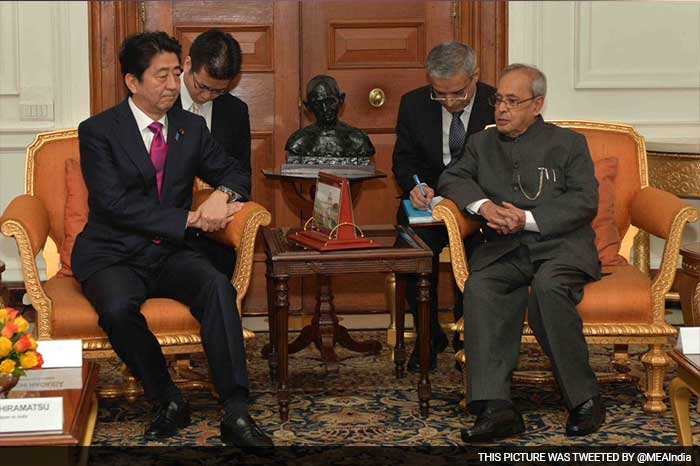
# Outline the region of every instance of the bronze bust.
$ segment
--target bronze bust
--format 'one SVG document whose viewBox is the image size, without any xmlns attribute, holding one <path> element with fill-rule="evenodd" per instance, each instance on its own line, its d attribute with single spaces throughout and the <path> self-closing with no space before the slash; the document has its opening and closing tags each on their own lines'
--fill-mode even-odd
<svg viewBox="0 0 700 466">
<path fill-rule="evenodd" d="M 341 106 L 344 102 L 345 94 L 340 92 L 337 82 L 334 78 L 324 75 L 320 75 L 311 79 L 307 85 L 307 93 L 304 105 L 315 115 L 316 123 L 300 129 L 291 135 L 286 144 L 285 148 L 287 152 L 287 166 L 300 165 L 307 165 L 342 166 L 367 167 L 371 166 L 371 157 L 376 153 L 373 145 L 366 133 L 343 122 L 338 120 L 338 114 Z"/>
</svg>

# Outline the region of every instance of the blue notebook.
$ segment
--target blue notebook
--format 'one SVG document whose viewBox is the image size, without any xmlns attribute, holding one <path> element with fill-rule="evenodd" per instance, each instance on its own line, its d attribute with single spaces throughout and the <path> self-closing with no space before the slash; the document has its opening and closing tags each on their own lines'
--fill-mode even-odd
<svg viewBox="0 0 700 466">
<path fill-rule="evenodd" d="M 414 208 L 410 200 L 404 199 L 402 203 L 403 208 L 411 225 L 419 224 L 438 223 L 444 223 L 439 221 L 434 218 L 430 210 L 424 211 Z M 431 202 L 431 208 L 432 208 L 444 199 L 440 196 L 435 196 Z"/>
</svg>

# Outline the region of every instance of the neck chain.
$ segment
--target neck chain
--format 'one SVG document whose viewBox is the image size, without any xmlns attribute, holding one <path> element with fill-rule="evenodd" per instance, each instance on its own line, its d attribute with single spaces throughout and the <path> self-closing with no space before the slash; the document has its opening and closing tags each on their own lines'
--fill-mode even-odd
<svg viewBox="0 0 700 466">
<path fill-rule="evenodd" d="M 517 175 L 517 179 L 519 187 L 524 196 L 529 200 L 534 200 L 538 199 L 541 194 L 543 186 L 544 174 L 545 168 L 542 167 L 538 168 L 539 172 L 539 184 L 537 192 L 534 196 L 529 195 L 527 191 L 523 187 L 521 183 L 521 179 L 520 174 Z"/>
</svg>

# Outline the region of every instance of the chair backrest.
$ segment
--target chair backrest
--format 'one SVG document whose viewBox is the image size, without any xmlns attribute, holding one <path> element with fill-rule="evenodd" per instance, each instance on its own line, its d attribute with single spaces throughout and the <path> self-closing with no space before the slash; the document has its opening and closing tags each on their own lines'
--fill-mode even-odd
<svg viewBox="0 0 700 466">
<path fill-rule="evenodd" d="M 50 224 L 49 238 L 44 246 L 43 256 L 47 267 L 47 275 L 50 279 L 58 270 L 60 261 L 58 253 L 64 241 L 64 214 L 67 194 L 65 172 L 65 161 L 71 158 L 79 161 L 78 129 L 68 129 L 37 134 L 36 139 L 27 147 L 25 166 L 25 193 L 36 196 L 42 201 L 48 212 Z"/>
<path fill-rule="evenodd" d="M 631 202 L 637 192 L 648 186 L 648 173 L 645 140 L 632 126 L 612 123 L 569 120 L 551 120 L 547 122 L 571 129 L 582 134 L 586 137 L 593 162 L 608 158 L 616 158 L 618 162 L 618 171 L 614 186 L 614 194 L 617 229 L 623 241 L 620 253 L 629 259 L 629 249 L 632 245 L 632 238 L 637 232 L 637 228 L 630 228 L 631 218 Z"/>
</svg>

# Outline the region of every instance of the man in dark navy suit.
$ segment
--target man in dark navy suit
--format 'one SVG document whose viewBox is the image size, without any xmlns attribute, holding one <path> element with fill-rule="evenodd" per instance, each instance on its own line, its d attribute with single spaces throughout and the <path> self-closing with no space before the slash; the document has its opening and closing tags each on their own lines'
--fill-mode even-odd
<svg viewBox="0 0 700 466">
<path fill-rule="evenodd" d="M 479 71 L 474 50 L 469 46 L 455 42 L 438 45 L 429 52 L 426 67 L 429 85 L 411 91 L 403 96 L 400 105 L 396 131 L 397 139 L 393 154 L 393 171 L 405 199 L 410 199 L 415 209 L 426 210 L 434 196 L 439 195 L 435 190 L 439 176 L 445 168 L 460 158 L 468 137 L 494 122 L 493 106 L 489 105 L 488 98 L 496 92 L 494 88 L 479 81 Z M 437 296 L 439 272 L 439 253 L 449 243 L 445 227 L 421 226 L 413 228 L 434 253 L 431 283 L 431 369 L 436 368 L 436 355 L 447 347 L 447 339 L 438 322 Z M 416 280 L 408 280 L 406 294 L 416 323 Z M 408 371 L 417 371 L 419 359 L 415 348 L 408 362 Z M 461 294 L 457 295 L 454 309 L 456 321 L 462 314 Z M 397 223 L 404 225 L 409 223 L 401 205 L 397 214 Z M 467 254 L 478 242 L 478 236 L 467 241 Z M 425 196 L 414 180 L 414 174 L 422 182 Z M 456 351 L 461 347 L 461 343 L 456 337 L 453 343 Z"/>
<path fill-rule="evenodd" d="M 202 340 L 214 382 L 225 410 L 220 430 L 224 443 L 243 447 L 272 445 L 271 439 L 257 427 L 248 413 L 248 381 L 243 334 L 236 302 L 236 292 L 226 274 L 218 270 L 207 257 L 192 246 L 193 230 L 215 231 L 223 228 L 241 208 L 250 191 L 250 175 L 211 137 L 203 118 L 173 106 L 178 97 L 180 86 L 180 43 L 163 32 L 148 32 L 129 37 L 123 42 L 119 56 L 124 80 L 130 96 L 118 105 L 81 123 L 79 129 L 81 167 L 88 190 L 89 215 L 87 225 L 76 241 L 72 256 L 73 270 L 86 296 L 98 313 L 100 325 L 107 334 L 116 353 L 141 382 L 147 397 L 156 403 L 156 414 L 145 430 L 145 438 L 151 440 L 169 437 L 190 423 L 189 407 L 170 377 L 162 351 L 140 310 L 141 304 L 150 297 L 172 298 L 186 304 L 200 323 Z M 195 176 L 217 188 L 198 209 L 190 210 Z"/>
<path fill-rule="evenodd" d="M 203 117 L 213 137 L 225 150 L 227 154 L 237 160 L 242 171 L 251 177 L 251 135 L 248 105 L 230 92 L 240 74 L 242 62 L 242 52 L 239 44 L 230 34 L 215 28 L 206 31 L 195 38 L 183 63 L 183 72 L 181 76 L 180 96 L 175 105 Z M 202 234 L 192 239 L 195 248 L 209 257 L 217 268 L 229 276 L 233 274 L 235 267 L 235 252 L 230 248 L 221 247 L 218 243 L 209 240 Z"/>
</svg>

